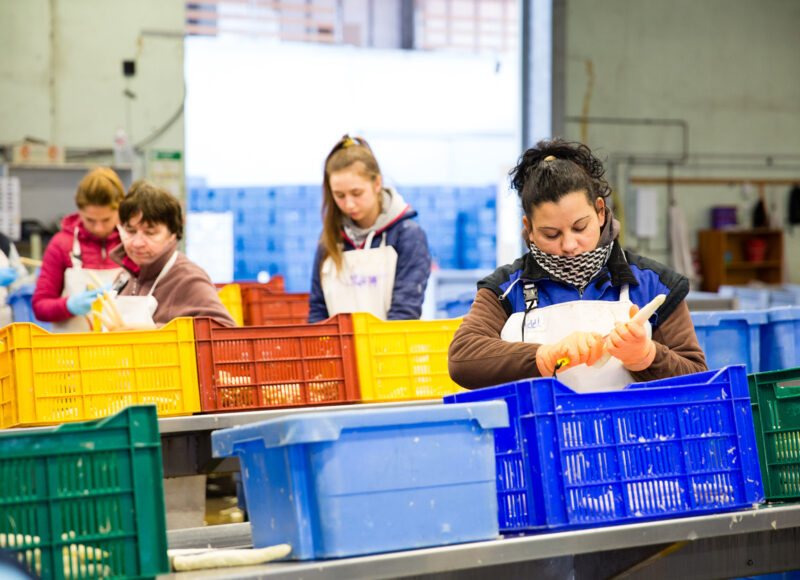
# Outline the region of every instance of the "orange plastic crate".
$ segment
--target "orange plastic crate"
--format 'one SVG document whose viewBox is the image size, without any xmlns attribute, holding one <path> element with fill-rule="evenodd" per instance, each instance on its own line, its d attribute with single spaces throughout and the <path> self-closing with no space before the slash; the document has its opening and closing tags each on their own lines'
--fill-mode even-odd
<svg viewBox="0 0 800 580">
<path fill-rule="evenodd" d="M 242 287 L 249 286 L 261 286 L 273 292 L 278 293 L 285 292 L 285 283 L 283 275 L 278 274 L 271 277 L 269 281 L 265 283 L 261 283 L 256 281 L 240 281 L 234 282 Z M 227 283 L 216 283 L 215 286 L 219 289 L 229 284 Z"/>
<path fill-rule="evenodd" d="M 207 317 L 194 318 L 198 375 L 203 412 L 232 411 L 356 402 L 361 399 L 356 366 L 352 319 L 351 314 L 340 314 L 315 324 L 268 326 L 225 327 Z"/>
<path fill-rule="evenodd" d="M 245 326 L 282 325 L 302 324 L 307 322 L 309 307 L 309 293 L 276 293 L 259 286 L 243 286 L 242 290 L 243 316 Z"/>
</svg>

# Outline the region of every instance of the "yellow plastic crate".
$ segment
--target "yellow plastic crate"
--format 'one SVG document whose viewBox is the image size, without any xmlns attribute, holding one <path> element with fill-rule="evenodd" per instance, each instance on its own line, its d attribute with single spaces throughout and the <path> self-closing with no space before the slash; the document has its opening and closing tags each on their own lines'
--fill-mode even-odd
<svg viewBox="0 0 800 580">
<path fill-rule="evenodd" d="M 108 416 L 131 404 L 155 404 L 160 416 L 188 415 L 200 411 L 193 318 L 177 318 L 158 330 L 100 333 L 80 333 L 52 334 L 31 323 L 15 323 L 0 329 L 0 428 L 52 424 L 88 420 Z"/>
<path fill-rule="evenodd" d="M 243 315 L 243 310 L 241 288 L 239 284 L 228 284 L 218 289 L 218 295 L 222 303 L 236 322 L 238 326 L 244 326 Z"/>
<path fill-rule="evenodd" d="M 425 321 L 383 321 L 367 313 L 354 313 L 352 317 L 355 337 L 356 355 L 362 401 L 373 401 L 430 399 L 465 391 L 450 379 L 447 361 L 448 348 L 455 332 L 461 323 L 462 318 Z"/>
</svg>

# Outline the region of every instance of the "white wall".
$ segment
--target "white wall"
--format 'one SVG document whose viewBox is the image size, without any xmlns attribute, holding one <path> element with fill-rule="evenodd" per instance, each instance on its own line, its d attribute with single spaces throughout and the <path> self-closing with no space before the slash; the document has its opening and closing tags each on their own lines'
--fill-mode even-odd
<svg viewBox="0 0 800 580">
<path fill-rule="evenodd" d="M 73 148 L 110 148 L 118 126 L 126 128 L 133 142 L 138 142 L 162 126 L 180 108 L 183 98 L 183 49 L 184 3 L 180 0 L 24 0 L 1 0 L 0 5 L 0 55 L 0 143 L 11 143 L 31 136 Z M 182 151 L 184 139 L 183 119 L 181 117 L 152 147 Z M 122 61 L 126 59 L 136 60 L 136 76 L 126 80 L 122 73 Z M 137 97 L 130 101 L 123 96 L 124 89 L 132 91 Z"/>
<path fill-rule="evenodd" d="M 370 142 L 386 177 L 394 184 L 494 184 L 499 170 L 513 163 L 518 154 L 515 135 L 517 112 L 517 66 L 509 56 L 460 56 L 414 51 L 378 50 L 293 44 L 280 45 L 263 40 L 190 38 L 186 40 L 187 118 L 187 175 L 205 178 L 210 185 L 301 184 L 321 182 L 322 163 L 329 150 L 346 131 L 363 136 Z"/>
<path fill-rule="evenodd" d="M 722 154 L 712 162 L 726 167 L 710 167 L 711 158 L 690 158 L 690 167 L 675 169 L 677 177 L 800 178 L 800 35 L 800 3 L 792 0 L 701 0 L 636 0 L 567 0 L 567 113 L 580 116 L 590 84 L 587 61 L 592 63 L 595 76 L 589 104 L 589 116 L 684 119 L 688 124 L 690 154 Z M 615 152 L 670 155 L 680 152 L 679 134 L 675 129 L 588 126 L 588 143 L 602 154 L 614 157 Z M 755 188 L 719 186 L 678 186 L 675 193 L 688 218 L 692 245 L 696 245 L 696 230 L 710 227 L 709 209 L 714 205 L 738 205 L 742 219 L 748 219 L 756 199 Z M 663 219 L 660 237 L 639 245 L 643 252 L 664 261 L 666 244 Z M 619 168 L 621 173 L 666 177 L 665 166 L 631 166 L 623 162 Z M 785 213 L 789 186 L 768 187 L 768 198 L 778 211 Z M 768 169 L 763 158 L 748 160 L 740 155 L 786 154 L 793 157 L 776 159 L 776 165 Z M 800 283 L 800 252 L 789 252 L 792 282 Z M 787 249 L 798 247 L 800 232 L 785 235 Z M 580 138 L 580 124 L 567 124 L 569 138 Z M 659 186 L 662 217 L 666 211 L 666 189 Z"/>
</svg>

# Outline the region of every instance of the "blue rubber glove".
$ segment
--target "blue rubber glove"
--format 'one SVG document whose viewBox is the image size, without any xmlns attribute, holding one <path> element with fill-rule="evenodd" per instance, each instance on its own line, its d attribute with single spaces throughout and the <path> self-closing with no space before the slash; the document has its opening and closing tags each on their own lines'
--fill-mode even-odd
<svg viewBox="0 0 800 580">
<path fill-rule="evenodd" d="M 91 310 L 93 302 L 103 293 L 104 288 L 88 290 L 69 297 L 66 304 L 67 308 L 72 315 L 81 316 L 88 314 Z"/>
<path fill-rule="evenodd" d="M 17 278 L 18 274 L 15 269 L 9 267 L 0 268 L 0 286 L 7 286 L 14 282 Z"/>
</svg>

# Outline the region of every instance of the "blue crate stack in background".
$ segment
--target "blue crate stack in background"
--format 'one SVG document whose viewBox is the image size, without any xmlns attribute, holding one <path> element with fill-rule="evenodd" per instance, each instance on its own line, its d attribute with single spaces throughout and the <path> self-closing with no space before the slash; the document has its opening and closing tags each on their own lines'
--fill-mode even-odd
<svg viewBox="0 0 800 580">
<path fill-rule="evenodd" d="M 311 270 L 321 228 L 321 189 L 319 184 L 246 187 L 212 187 L 190 180 L 187 198 L 187 211 L 232 212 L 234 225 L 234 281 L 256 280 L 260 272 L 284 275 L 287 292 L 309 292 Z M 481 186 L 398 186 L 397 190 L 418 213 L 417 221 L 426 232 L 433 261 L 439 269 L 495 268 L 496 226 L 495 185 Z"/>
</svg>

